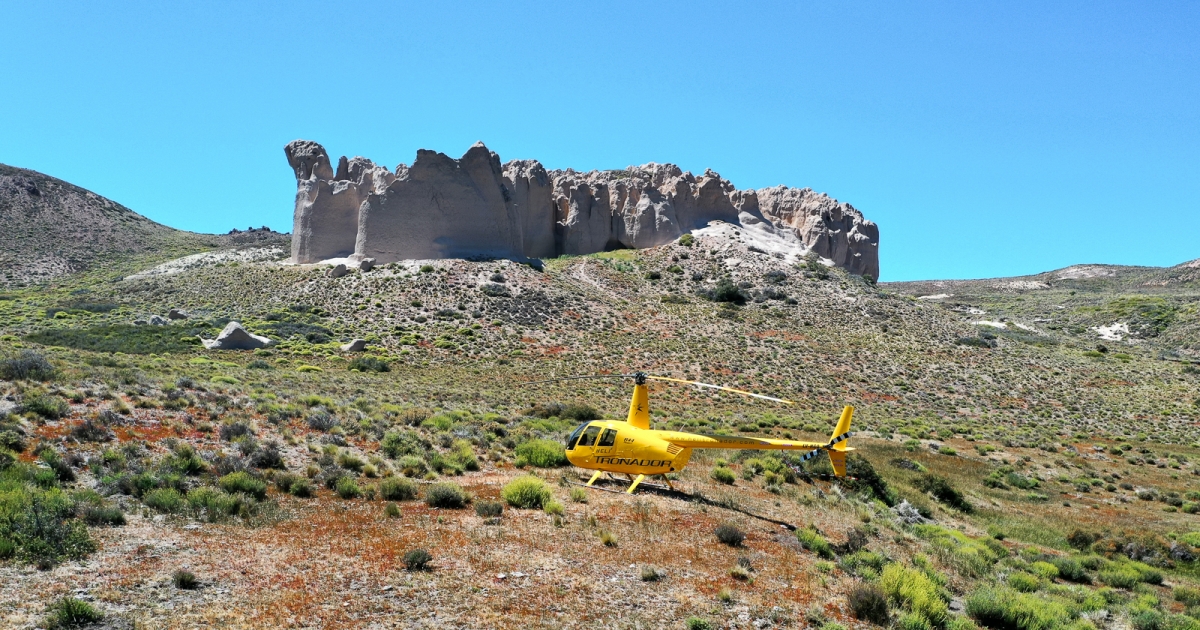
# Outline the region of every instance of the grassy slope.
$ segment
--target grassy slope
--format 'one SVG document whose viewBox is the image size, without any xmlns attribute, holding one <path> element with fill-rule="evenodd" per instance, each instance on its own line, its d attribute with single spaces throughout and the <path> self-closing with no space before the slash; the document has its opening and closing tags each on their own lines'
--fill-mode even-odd
<svg viewBox="0 0 1200 630">
<path fill-rule="evenodd" d="M 39 436 L 55 437 L 116 397 L 134 407 L 135 426 L 117 437 L 149 443 L 151 461 L 167 454 L 168 438 L 185 439 L 210 452 L 237 450 L 213 431 L 238 419 L 253 422 L 261 440 L 278 439 L 294 472 L 316 464 L 330 437 L 305 425 L 306 404 L 325 404 L 341 420 L 347 452 L 378 457 L 381 431 L 448 409 L 460 414 L 418 429 L 445 455 L 456 435 L 472 440 L 485 470 L 460 478 L 482 500 L 514 475 L 512 445 L 531 437 L 562 438 L 574 422 L 529 417 L 530 403 L 585 403 L 618 417 L 627 403 L 627 385 L 591 382 L 525 387 L 527 379 L 638 369 L 766 391 L 800 401 L 796 408 L 779 408 L 677 388 L 655 388 L 651 401 L 658 425 L 811 437 L 826 435 L 841 404 L 858 405 L 861 451 L 895 490 L 937 519 L 974 535 L 1005 534 L 1015 549 L 1064 551 L 1070 530 L 1167 533 L 1199 530 L 1196 515 L 1163 510 L 1197 484 L 1197 375 L 1162 357 L 1187 356 L 1194 319 L 1190 283 L 1156 289 L 1143 283 L 1022 290 L 954 286 L 949 304 L 911 299 L 914 286 L 873 287 L 834 271 L 827 279 L 730 244 L 700 239 L 699 245 L 551 260 L 543 272 L 503 262 L 437 261 L 431 273 L 400 265 L 338 279 L 325 278 L 321 270 L 259 263 L 205 267 L 174 276 L 120 282 L 126 270 L 102 269 L 33 290 L 12 290 L 0 304 L 0 343 L 11 349 L 38 347 L 27 335 L 67 329 L 77 345 L 109 332 L 130 354 L 119 355 L 43 346 L 64 374 L 51 388 L 80 400 L 66 421 L 26 421 Z M 568 504 L 564 528 L 542 514 L 509 513 L 506 529 L 488 528 L 471 513 L 437 512 L 405 504 L 404 527 L 387 527 L 376 501 L 343 501 L 323 489 L 316 501 L 274 497 L 289 516 L 248 530 L 225 524 L 186 535 L 182 519 L 162 527 L 133 513 L 129 529 L 106 532 L 99 562 L 115 567 L 140 537 L 167 536 L 190 545 L 166 553 L 166 564 L 133 563 L 119 584 L 160 579 L 173 567 L 188 562 L 236 591 L 237 607 L 198 606 L 196 616 L 235 623 L 264 614 L 360 626 L 381 615 L 414 620 L 436 609 L 458 621 L 560 627 L 575 615 L 600 625 L 677 624 L 691 614 L 732 622 L 742 613 L 767 618 L 776 604 L 796 623 L 812 603 L 835 604 L 857 583 L 856 570 L 827 567 L 772 527 L 734 512 L 658 498 L 633 500 L 596 494 L 590 504 Z M 1014 570 L 1030 570 L 1030 554 L 1004 560 L 979 574 L 963 558 L 896 523 L 876 504 L 837 493 L 828 483 L 767 485 L 764 475 L 742 478 L 750 462 L 734 460 L 738 483 L 730 490 L 707 477 L 720 453 L 699 454 L 679 480 L 688 489 L 796 524 L 815 523 L 837 544 L 856 526 L 870 531 L 870 548 L 899 561 L 930 552 L 953 593 L 965 594 Z M 1164 327 L 1095 357 L 1088 322 L 1112 323 L 1089 309 L 1127 308 L 1127 296 L 1177 303 Z M 270 352 L 213 354 L 172 343 L 197 329 L 212 335 L 228 317 L 276 338 L 298 333 Z M 788 296 L 730 309 L 694 297 L 694 289 L 723 274 Z M 335 345 L 362 336 L 393 369 L 382 374 L 351 372 Z M 924 492 L 916 464 L 950 481 L 976 508 L 971 515 L 949 508 Z M 996 331 L 996 349 L 960 344 L 984 330 L 970 322 L 999 317 L 1028 321 L 1040 332 Z M 440 569 L 429 575 L 394 575 L 398 554 L 416 545 L 433 550 Z M 102 328 L 175 307 L 189 309 L 195 318 L 167 328 Z M 717 546 L 709 531 L 727 518 L 736 520 L 751 534 L 744 552 Z M 134 614 L 153 621 L 155 601 L 119 585 L 110 589 L 114 602 L 134 602 Z M 644 585 L 624 573 L 629 563 L 665 566 L 664 586 Z M 44 316 L 81 295 L 117 308 Z M 737 554 L 749 556 L 757 572 L 753 585 L 728 576 Z M 1010 469 L 1037 488 L 990 487 L 984 479 Z M 525 592 L 493 576 L 515 569 L 536 575 Z M 487 297 L 478 288 L 499 273 L 511 297 Z M 369 585 L 367 593 L 342 608 L 338 585 Z M 405 594 L 403 610 L 377 594 L 385 583 Z M 34 575 L 21 588 L 54 593 L 53 582 Z M 617 532 L 618 552 L 598 544 L 601 529 Z M 1062 580 L 1042 588 L 1040 597 L 1061 597 Z M 1041 313 L 1064 313 L 1059 321 L 1033 322 Z M 827 614 L 846 621 L 846 609 L 829 604 Z M 1139 500 L 1136 491 L 1150 489 L 1163 500 Z M 774 269 L 788 276 L 777 285 L 764 279 Z M 222 570 L 242 557 L 242 575 Z M 1192 580 L 1177 566 L 1168 581 Z M 719 603 L 720 589 L 732 589 L 733 602 Z M 17 398 L 29 393 L 28 385 L 12 384 Z M 68 447 L 98 454 L 96 446 Z"/>
</svg>

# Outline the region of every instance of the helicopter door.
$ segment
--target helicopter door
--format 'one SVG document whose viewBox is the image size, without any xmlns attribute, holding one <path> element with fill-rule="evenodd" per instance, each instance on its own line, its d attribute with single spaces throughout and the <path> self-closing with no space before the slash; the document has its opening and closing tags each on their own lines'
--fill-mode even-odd
<svg viewBox="0 0 1200 630">
<path fill-rule="evenodd" d="M 599 425 L 592 425 L 587 428 L 576 444 L 576 448 L 591 448 L 595 444 L 597 437 L 600 432 L 601 428 Z"/>
<path fill-rule="evenodd" d="M 606 428 L 600 436 L 596 444 L 595 453 L 601 455 L 611 454 L 616 440 L 617 431 L 611 428 Z"/>
</svg>

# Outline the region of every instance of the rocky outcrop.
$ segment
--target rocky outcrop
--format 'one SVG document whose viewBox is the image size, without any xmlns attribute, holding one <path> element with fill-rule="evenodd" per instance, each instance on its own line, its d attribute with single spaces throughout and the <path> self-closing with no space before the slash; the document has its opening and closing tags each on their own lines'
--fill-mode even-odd
<svg viewBox="0 0 1200 630">
<path fill-rule="evenodd" d="M 275 344 L 274 340 L 248 332 L 239 322 L 233 321 L 228 323 L 215 340 L 202 339 L 203 346 L 208 349 L 221 350 L 252 349 L 264 348 Z"/>
<path fill-rule="evenodd" d="M 516 160 L 502 165 L 498 156 L 478 142 L 457 160 L 438 152 L 420 150 L 412 166 L 399 165 L 393 172 L 361 157 L 340 159 L 335 172 L 323 146 L 300 139 L 284 148 L 298 182 L 294 219 L 292 261 L 302 264 L 334 258 L 375 259 L 380 265 L 400 260 L 456 257 L 539 258 L 662 245 L 714 221 L 743 224 L 767 223 L 794 233 L 805 248 L 854 273 L 878 277 L 878 228 L 856 209 L 810 189 L 774 188 L 740 190 L 711 170 L 697 176 L 674 165 L 653 163 L 614 171 L 548 171 L 534 160 Z"/>
</svg>

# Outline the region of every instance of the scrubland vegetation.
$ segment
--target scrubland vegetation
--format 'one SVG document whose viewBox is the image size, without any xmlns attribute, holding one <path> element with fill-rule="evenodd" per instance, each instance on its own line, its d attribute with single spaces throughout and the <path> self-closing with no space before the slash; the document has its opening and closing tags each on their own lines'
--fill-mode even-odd
<svg viewBox="0 0 1200 630">
<path fill-rule="evenodd" d="M 793 263 L 700 237 L 686 245 L 548 261 L 542 270 L 503 261 L 435 261 L 326 279 L 321 269 L 263 263 L 215 266 L 127 281 L 98 271 L 0 295 L 0 617 L 12 627 L 64 626 L 85 621 L 273 626 L 628 627 L 1173 628 L 1200 628 L 1200 370 L 1193 369 L 1197 317 L 1191 279 L 1159 285 L 1073 282 L 1044 289 L 975 289 L 958 300 L 915 300 L 922 288 L 877 286 L 809 261 Z M 672 482 L 695 499 L 607 493 L 571 485 L 587 478 L 567 465 L 561 440 L 583 420 L 625 416 L 630 388 L 624 381 L 577 381 L 524 385 L 545 378 L 637 370 L 780 394 L 800 404 L 784 407 L 686 388 L 653 386 L 651 406 L 655 428 L 824 440 L 844 403 L 857 406 L 849 481 L 829 482 L 829 463 L 764 452 L 697 452 Z M 280 343 L 258 351 L 211 352 L 198 344 L 234 319 Z M 1123 341 L 1101 340 L 1088 329 L 1125 317 L 1134 333 Z M 131 323 L 172 307 L 191 317 L 161 327 Z M 355 337 L 369 340 L 368 351 L 347 356 L 337 346 Z M 1033 328 L 972 324 L 1001 317 Z"/>
</svg>

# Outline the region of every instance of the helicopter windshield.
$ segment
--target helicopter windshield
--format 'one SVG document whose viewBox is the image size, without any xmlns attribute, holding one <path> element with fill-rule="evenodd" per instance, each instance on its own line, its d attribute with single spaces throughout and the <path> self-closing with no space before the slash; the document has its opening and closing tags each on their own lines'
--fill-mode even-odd
<svg viewBox="0 0 1200 630">
<path fill-rule="evenodd" d="M 566 442 L 566 450 L 573 450 L 579 437 L 589 424 L 587 423 L 582 423 L 575 431 L 571 433 Z"/>
</svg>

